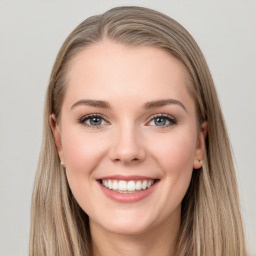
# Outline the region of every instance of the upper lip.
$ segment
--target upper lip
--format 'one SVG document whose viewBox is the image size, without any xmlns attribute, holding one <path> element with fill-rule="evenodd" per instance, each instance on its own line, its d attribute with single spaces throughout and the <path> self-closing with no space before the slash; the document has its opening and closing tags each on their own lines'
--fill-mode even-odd
<svg viewBox="0 0 256 256">
<path fill-rule="evenodd" d="M 133 175 L 126 175 L 128 176 L 120 175 L 112 175 L 108 176 L 105 176 L 98 179 L 96 180 L 127 180 L 125 181 L 132 180 L 156 180 L 157 178 L 145 176 Z"/>
</svg>

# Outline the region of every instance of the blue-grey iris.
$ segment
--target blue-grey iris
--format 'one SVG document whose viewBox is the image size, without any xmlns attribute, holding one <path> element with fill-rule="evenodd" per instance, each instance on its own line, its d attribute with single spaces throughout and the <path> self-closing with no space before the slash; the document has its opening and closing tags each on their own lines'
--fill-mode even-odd
<svg viewBox="0 0 256 256">
<path fill-rule="evenodd" d="M 158 117 L 154 119 L 155 121 L 155 125 L 157 126 L 161 126 L 166 125 L 166 118 L 162 117 Z"/>
<path fill-rule="evenodd" d="M 91 117 L 90 120 L 90 125 L 95 125 L 93 126 L 97 125 L 101 125 L 102 121 L 102 118 L 96 117 Z"/>
</svg>

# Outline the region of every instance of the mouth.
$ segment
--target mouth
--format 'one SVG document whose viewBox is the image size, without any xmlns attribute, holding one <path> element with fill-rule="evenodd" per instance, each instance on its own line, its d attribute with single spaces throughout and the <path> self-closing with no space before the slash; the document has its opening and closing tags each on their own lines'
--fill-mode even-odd
<svg viewBox="0 0 256 256">
<path fill-rule="evenodd" d="M 147 190 L 148 189 L 155 185 L 158 181 L 159 183 L 159 179 L 140 179 L 136 180 L 130 179 L 132 180 L 116 179 L 109 179 L 105 178 L 107 179 L 102 179 L 98 180 L 99 183 L 106 188 L 110 190 L 112 190 L 119 193 L 135 193 Z"/>
</svg>

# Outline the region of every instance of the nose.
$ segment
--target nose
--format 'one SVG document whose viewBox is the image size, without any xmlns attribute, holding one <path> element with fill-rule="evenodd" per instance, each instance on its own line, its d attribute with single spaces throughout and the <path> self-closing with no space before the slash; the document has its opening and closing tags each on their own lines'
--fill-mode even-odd
<svg viewBox="0 0 256 256">
<path fill-rule="evenodd" d="M 140 136 L 139 132 L 133 127 L 128 127 L 126 126 L 115 131 L 115 134 L 113 138 L 111 148 L 109 153 L 110 155 L 111 160 L 116 162 L 120 162 L 124 164 L 136 163 L 140 162 L 144 160 L 146 156 L 146 152 L 144 146 L 144 144 L 142 140 L 142 136 Z"/>
</svg>

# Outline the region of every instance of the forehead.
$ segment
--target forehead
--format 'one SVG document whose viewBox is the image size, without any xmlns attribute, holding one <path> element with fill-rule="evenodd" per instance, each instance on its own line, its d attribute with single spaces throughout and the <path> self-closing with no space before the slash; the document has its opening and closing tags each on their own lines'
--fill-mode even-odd
<svg viewBox="0 0 256 256">
<path fill-rule="evenodd" d="M 67 76 L 67 89 L 66 96 L 74 100 L 83 97 L 89 97 L 106 100 L 117 99 L 121 99 L 125 101 L 129 101 L 129 99 L 140 99 L 155 100 L 159 98 L 175 97 L 178 98 L 186 96 L 191 99 L 188 88 L 191 86 L 189 75 L 184 65 L 174 57 L 161 49 L 149 46 L 127 46 L 107 40 L 103 41 L 90 46 L 83 50 L 74 57 L 69 66 Z"/>
</svg>

